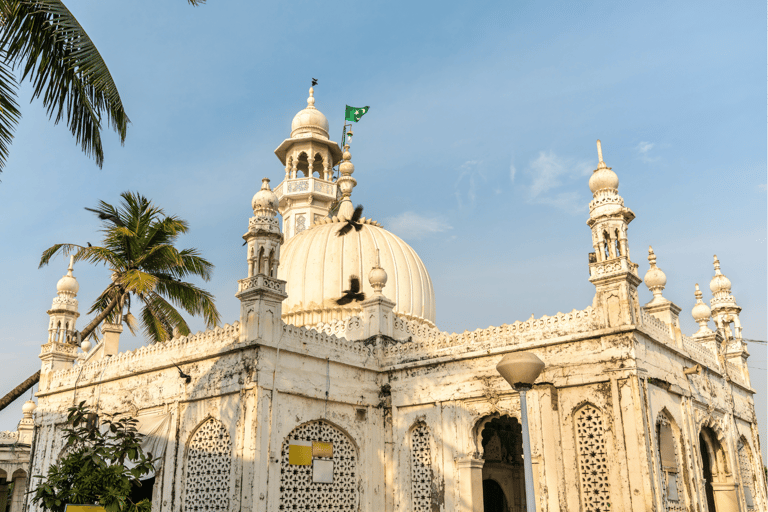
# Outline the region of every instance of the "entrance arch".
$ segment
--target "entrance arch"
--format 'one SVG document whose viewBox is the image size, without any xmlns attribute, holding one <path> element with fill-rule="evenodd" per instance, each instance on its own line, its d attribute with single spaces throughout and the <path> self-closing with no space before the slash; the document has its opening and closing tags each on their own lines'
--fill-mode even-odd
<svg viewBox="0 0 768 512">
<path fill-rule="evenodd" d="M 522 426 L 517 418 L 505 415 L 504 416 L 486 417 L 478 423 L 479 431 L 479 443 L 482 450 L 482 457 L 485 461 L 482 468 L 484 507 L 486 512 L 522 512 L 526 509 L 523 461 Z"/>
<path fill-rule="evenodd" d="M 702 479 L 704 483 L 704 491 L 708 512 L 727 512 L 739 510 L 738 498 L 732 470 L 729 470 L 728 460 L 716 433 L 713 429 L 707 426 L 703 426 L 700 431 L 699 438 L 699 445 L 702 467 Z"/>
</svg>

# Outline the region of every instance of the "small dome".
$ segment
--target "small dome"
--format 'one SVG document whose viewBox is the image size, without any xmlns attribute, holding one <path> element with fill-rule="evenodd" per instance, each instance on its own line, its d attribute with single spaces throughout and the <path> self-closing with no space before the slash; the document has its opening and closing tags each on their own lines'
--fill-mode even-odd
<svg viewBox="0 0 768 512">
<path fill-rule="evenodd" d="M 278 209 L 278 198 L 270 188 L 269 185 L 270 180 L 267 178 L 263 178 L 261 188 L 254 196 L 252 200 L 252 207 L 255 215 L 260 215 L 275 216 Z"/>
<path fill-rule="evenodd" d="M 696 322 L 704 321 L 709 319 L 711 314 L 710 308 L 702 301 L 698 301 L 692 310 L 692 316 Z"/>
<path fill-rule="evenodd" d="M 296 114 L 292 122 L 291 129 L 291 138 L 297 138 L 314 135 L 327 139 L 329 138 L 329 124 L 327 118 L 319 110 L 314 107 L 315 100 L 313 96 L 313 88 L 310 88 L 309 93 L 310 95 L 307 101 L 307 107 Z"/>
<path fill-rule="evenodd" d="M 600 190 L 607 189 L 612 189 L 617 190 L 619 186 L 619 180 L 617 174 L 607 167 L 600 167 L 596 170 L 595 170 L 589 180 L 589 187 L 593 194 Z"/>
<path fill-rule="evenodd" d="M 28 415 L 30 415 L 36 410 L 37 406 L 35 402 L 31 400 L 28 400 L 23 404 L 22 409 L 23 414 Z"/>
<path fill-rule="evenodd" d="M 60 279 L 57 283 L 57 291 L 66 293 L 77 294 L 79 289 L 79 285 L 77 281 L 74 277 L 72 273 L 73 272 L 74 258 L 75 257 L 71 256 L 67 274 Z"/>
<path fill-rule="evenodd" d="M 729 279 L 721 273 L 720 268 L 720 264 L 718 259 L 715 254 L 714 259 L 715 277 L 714 275 L 710 283 L 710 289 L 713 294 L 721 291 L 730 292 L 731 287 L 731 283 Z"/>
</svg>

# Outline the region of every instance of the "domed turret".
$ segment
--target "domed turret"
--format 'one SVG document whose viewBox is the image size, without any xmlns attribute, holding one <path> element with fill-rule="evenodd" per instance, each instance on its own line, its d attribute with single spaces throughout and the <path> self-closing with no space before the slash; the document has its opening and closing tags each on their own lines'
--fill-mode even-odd
<svg viewBox="0 0 768 512">
<path fill-rule="evenodd" d="M 261 188 L 254 196 L 252 200 L 252 205 L 254 216 L 262 216 L 273 217 L 277 214 L 278 208 L 278 198 L 270 188 L 269 185 L 270 180 L 266 177 L 262 179 L 262 184 Z"/>
<path fill-rule="evenodd" d="M 715 275 L 711 280 L 710 285 L 710 289 L 714 295 L 719 293 L 717 292 L 722 292 L 726 294 L 729 294 L 731 290 L 731 283 L 729 279 L 724 275 L 722 273 L 720 269 L 720 263 L 716 255 L 714 257 L 714 263 Z"/>
<path fill-rule="evenodd" d="M 48 312 L 49 316 L 49 329 L 48 342 L 68 343 L 72 344 L 78 342 L 74 339 L 76 319 L 79 317 L 78 308 L 78 301 L 76 296 L 79 289 L 79 285 L 76 279 L 73 275 L 74 256 L 70 256 L 70 261 L 67 274 L 60 279 L 57 284 L 57 296 L 53 299 L 51 308 Z"/>
<path fill-rule="evenodd" d="M 31 417 L 35 410 L 36 410 L 37 406 L 35 402 L 31 400 L 27 400 L 23 405 L 22 408 L 22 412 L 25 417 Z"/>
<path fill-rule="evenodd" d="M 291 138 L 298 138 L 313 135 L 315 135 L 325 139 L 329 139 L 329 124 L 327 118 L 314 106 L 315 100 L 313 95 L 315 89 L 309 88 L 309 96 L 307 100 L 307 107 L 296 114 L 292 122 L 291 129 Z"/>
</svg>

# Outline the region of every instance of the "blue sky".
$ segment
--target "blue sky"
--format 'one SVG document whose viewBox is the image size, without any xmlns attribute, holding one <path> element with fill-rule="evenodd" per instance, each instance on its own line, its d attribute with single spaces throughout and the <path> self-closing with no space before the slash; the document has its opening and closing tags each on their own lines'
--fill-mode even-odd
<svg viewBox="0 0 768 512">
<path fill-rule="evenodd" d="M 0 297 L 4 370 L 0 383 L 5 391 L 39 368 L 39 346 L 46 340 L 47 311 L 67 262 L 61 259 L 38 271 L 40 253 L 55 242 L 98 243 L 98 221 L 82 207 L 115 201 L 123 190 L 138 190 L 192 225 L 181 246 L 196 247 L 217 266 L 208 285 L 226 322 L 237 321 L 236 280 L 247 275 L 241 236 L 247 228 L 251 199 L 264 175 L 279 183 L 284 170 L 272 151 L 289 135 L 292 116 L 305 105 L 310 78 L 317 77 L 316 106 L 329 117 L 332 139 L 339 140 L 345 104 L 372 107 L 356 128 L 352 152 L 358 183 L 352 199 L 365 205 L 365 213 L 410 243 L 428 267 L 436 290 L 438 327 L 448 331 L 470 330 L 588 306 L 595 290 L 587 280 L 589 173 L 597 164 L 595 140 L 601 138 L 606 162 L 619 174 L 621 195 L 637 216 L 628 233 L 632 259 L 647 271 L 647 246 L 652 244 L 669 282 L 663 295 L 680 306 L 684 333 L 693 334 L 694 283 L 700 284 L 708 301 L 713 253 L 732 283 L 747 338 L 766 340 L 766 164 L 765 7 L 757 2 L 509 2 L 457 3 L 381 2 L 350 3 L 221 1 L 193 9 L 181 0 L 128 2 L 70 0 L 67 4 L 100 49 L 115 78 L 132 122 L 124 148 L 113 133 L 105 133 L 106 159 L 103 171 L 81 153 L 66 129 L 49 123 L 39 102 L 29 103 L 29 86 L 21 92 L 23 115 L 0 186 L 0 261 L 4 276 Z M 750 362 L 763 440 L 766 436 L 766 345 L 750 344 Z M 107 269 L 77 266 L 82 313 L 108 280 Z M 15 429 L 21 402 L 0 413 L 0 429 Z M 123 335 L 125 348 L 140 346 L 144 340 Z M 641 301 L 650 301 L 651 293 L 642 285 Z"/>
</svg>

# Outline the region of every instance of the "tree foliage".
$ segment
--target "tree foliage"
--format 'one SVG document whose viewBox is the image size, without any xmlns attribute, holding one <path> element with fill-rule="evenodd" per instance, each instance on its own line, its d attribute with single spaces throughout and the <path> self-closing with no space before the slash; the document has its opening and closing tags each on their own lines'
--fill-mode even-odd
<svg viewBox="0 0 768 512">
<path fill-rule="evenodd" d="M 137 419 L 104 417 L 99 427 L 97 418 L 83 402 L 70 408 L 67 420 L 68 426 L 64 431 L 66 442 L 65 454 L 57 463 L 50 466 L 46 476 L 36 475 L 41 481 L 33 492 L 32 502 L 51 512 L 63 512 L 67 504 L 99 504 L 109 512 L 148 512 L 152 509 L 149 499 L 134 504 L 129 497 L 133 485 L 141 485 L 140 478 L 152 472 L 157 459 L 152 459 L 152 453 L 144 453 L 141 444 L 143 437 L 136 429 Z"/>
</svg>

